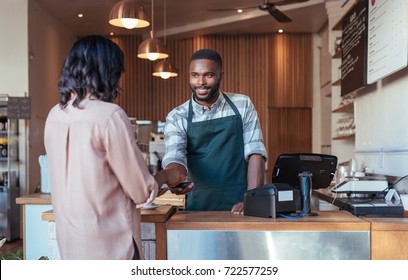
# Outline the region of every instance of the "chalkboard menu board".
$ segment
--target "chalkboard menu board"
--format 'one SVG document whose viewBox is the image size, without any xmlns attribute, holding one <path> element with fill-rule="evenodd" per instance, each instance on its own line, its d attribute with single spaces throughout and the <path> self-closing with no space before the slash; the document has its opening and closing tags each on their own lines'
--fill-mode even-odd
<svg viewBox="0 0 408 280">
<path fill-rule="evenodd" d="M 10 119 L 30 119 L 31 117 L 31 101 L 30 97 L 8 97 L 7 108 L 7 117 Z"/>
<path fill-rule="evenodd" d="M 367 31 L 368 21 L 367 0 L 363 1 L 358 1 L 347 13 L 343 19 L 342 34 L 342 52 L 341 75 L 341 96 L 345 95 L 362 87 L 367 84 L 367 73 L 366 69 L 367 51 Z"/>
</svg>

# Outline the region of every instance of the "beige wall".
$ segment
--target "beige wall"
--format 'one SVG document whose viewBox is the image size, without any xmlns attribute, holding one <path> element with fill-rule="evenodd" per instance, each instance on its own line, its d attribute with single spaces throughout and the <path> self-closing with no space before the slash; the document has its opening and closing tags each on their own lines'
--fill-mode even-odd
<svg viewBox="0 0 408 280">
<path fill-rule="evenodd" d="M 43 142 L 43 135 L 45 120 L 50 109 L 59 101 L 58 84 L 62 64 L 72 44 L 75 40 L 76 36 L 60 22 L 46 11 L 34 1 L 29 1 L 28 10 L 29 20 L 28 39 L 30 56 L 29 63 L 29 91 L 32 102 L 32 117 L 30 121 L 28 143 L 30 148 L 29 151 L 29 183 L 30 193 L 34 192 L 35 188 L 40 184 L 40 168 L 38 162 L 38 156 L 45 153 Z"/>
<path fill-rule="evenodd" d="M 313 151 L 316 152 L 320 151 L 327 154 L 331 154 L 331 89 L 332 85 L 331 78 L 331 61 L 332 57 L 329 51 L 329 40 L 328 23 L 320 30 L 319 34 L 314 35 L 315 48 L 312 49 L 316 53 L 314 61 L 315 65 L 314 69 L 318 71 L 314 77 L 320 77 L 320 79 L 314 79 L 314 83 L 319 83 L 314 87 L 313 122 Z"/>
</svg>

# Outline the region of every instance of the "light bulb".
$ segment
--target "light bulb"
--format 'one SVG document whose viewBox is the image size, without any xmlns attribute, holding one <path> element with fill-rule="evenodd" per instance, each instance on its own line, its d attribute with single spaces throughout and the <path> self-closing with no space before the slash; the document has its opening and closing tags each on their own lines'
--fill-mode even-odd
<svg viewBox="0 0 408 280">
<path fill-rule="evenodd" d="M 166 79 L 170 78 L 171 73 L 169 72 L 160 72 L 160 76 L 162 79 Z"/>
<path fill-rule="evenodd" d="M 128 29 L 132 29 L 136 27 L 138 23 L 139 20 L 134 18 L 122 18 L 121 21 L 122 25 L 126 28 Z"/>
<path fill-rule="evenodd" d="M 147 53 L 146 55 L 149 60 L 154 61 L 158 59 L 159 57 L 159 53 Z"/>
</svg>

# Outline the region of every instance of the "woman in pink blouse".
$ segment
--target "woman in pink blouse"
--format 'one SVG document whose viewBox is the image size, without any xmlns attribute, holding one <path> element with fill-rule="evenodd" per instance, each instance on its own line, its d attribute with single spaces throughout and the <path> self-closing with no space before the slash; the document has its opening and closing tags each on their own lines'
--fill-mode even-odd
<svg viewBox="0 0 408 280">
<path fill-rule="evenodd" d="M 45 127 L 45 146 L 49 161 L 52 201 L 53 208 L 55 215 L 58 247 L 62 259 L 139 259 L 141 255 L 140 209 L 144 204 L 152 201 L 158 193 L 159 186 L 166 184 L 171 187 L 185 180 L 185 176 L 175 169 L 161 171 L 153 177 L 148 171 L 146 164 L 138 147 L 127 115 L 122 108 L 111 102 L 118 96 L 118 82 L 124 69 L 123 54 L 119 47 L 108 39 L 98 36 L 89 36 L 80 39 L 74 44 L 62 68 L 59 89 L 61 97 L 59 103 L 50 110 Z M 159 195 L 166 191 L 162 190 Z"/>
</svg>

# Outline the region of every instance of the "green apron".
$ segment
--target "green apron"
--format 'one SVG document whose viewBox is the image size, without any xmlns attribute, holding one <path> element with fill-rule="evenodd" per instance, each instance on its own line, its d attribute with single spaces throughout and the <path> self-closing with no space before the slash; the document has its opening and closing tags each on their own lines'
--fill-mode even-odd
<svg viewBox="0 0 408 280">
<path fill-rule="evenodd" d="M 221 118 L 192 123 L 193 111 L 191 99 L 189 105 L 187 135 L 187 161 L 189 173 L 189 179 L 194 183 L 194 187 L 186 196 L 186 210 L 191 211 L 230 211 L 233 205 L 243 201 L 244 195 L 247 189 L 247 171 L 248 167 L 244 157 L 243 128 L 241 116 L 236 107 L 227 96 L 223 94 L 226 100 L 236 114 L 234 115 Z"/>
</svg>

